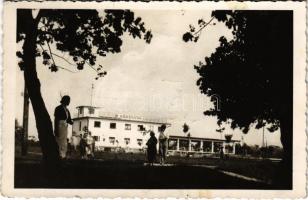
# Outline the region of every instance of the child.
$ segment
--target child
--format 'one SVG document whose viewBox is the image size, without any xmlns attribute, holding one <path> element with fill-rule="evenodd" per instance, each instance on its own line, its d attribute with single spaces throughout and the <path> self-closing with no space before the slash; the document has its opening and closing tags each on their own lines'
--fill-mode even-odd
<svg viewBox="0 0 308 200">
<path fill-rule="evenodd" d="M 87 158 L 86 157 L 86 142 L 85 138 L 87 137 L 87 133 L 84 133 L 83 137 L 81 133 L 80 136 L 80 153 L 81 159 Z"/>
<path fill-rule="evenodd" d="M 94 158 L 94 151 L 93 146 L 94 140 L 92 136 L 91 137 L 91 132 L 88 132 L 86 139 L 86 150 L 87 158 Z"/>
</svg>

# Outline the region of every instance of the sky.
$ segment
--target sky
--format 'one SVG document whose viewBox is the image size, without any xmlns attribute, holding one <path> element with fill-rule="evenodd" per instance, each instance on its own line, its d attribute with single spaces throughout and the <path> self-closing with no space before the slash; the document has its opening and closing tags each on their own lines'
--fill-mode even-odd
<svg viewBox="0 0 308 200">
<path fill-rule="evenodd" d="M 204 61 L 205 57 L 211 55 L 219 44 L 218 39 L 222 36 L 231 39 L 231 32 L 221 23 L 215 21 L 216 25 L 210 25 L 204 30 L 197 43 L 192 42 L 186 43 L 182 40 L 182 35 L 189 30 L 189 24 L 197 25 L 198 19 L 202 18 L 206 21 L 210 20 L 211 11 L 203 10 L 194 11 L 184 10 L 134 10 L 135 16 L 140 16 L 145 23 L 146 28 L 151 29 L 153 36 L 151 43 L 147 44 L 143 40 L 131 38 L 128 34 L 123 36 L 123 43 L 120 54 L 108 54 L 106 58 L 99 57 L 96 63 L 103 66 L 107 73 L 105 77 L 95 80 L 96 72 L 89 68 L 79 71 L 73 68 L 61 59 L 55 57 L 56 63 L 62 67 L 69 68 L 77 73 L 72 73 L 61 69 L 56 73 L 50 72 L 46 66 L 42 65 L 41 59 L 37 59 L 37 68 L 43 97 L 48 110 L 53 120 L 54 108 L 58 105 L 62 95 L 70 95 L 71 101 L 69 108 L 73 116 L 77 114 L 76 106 L 83 105 L 90 105 L 92 96 L 92 105 L 100 107 L 102 113 L 116 113 L 136 115 L 145 117 L 165 119 L 173 125 L 167 129 L 168 134 L 183 135 L 182 128 L 184 123 L 189 124 L 191 137 L 224 138 L 224 134 L 233 134 L 233 139 L 242 140 L 248 144 L 262 145 L 262 129 L 257 130 L 252 127 L 247 135 L 238 129 L 233 130 L 227 126 L 223 134 L 217 132 L 217 118 L 204 116 L 203 112 L 213 106 L 208 97 L 201 94 L 196 84 L 199 76 L 193 66 Z M 18 84 L 16 100 L 17 111 L 16 117 L 20 123 L 22 122 L 23 98 L 21 94 L 23 90 L 23 73 L 16 67 Z M 280 145 L 280 130 L 270 133 L 265 128 L 265 137 L 268 145 Z M 29 135 L 37 135 L 32 108 L 30 108 Z M 66 58 L 71 59 L 68 54 L 54 51 Z M 91 89 L 93 83 L 94 89 Z"/>
</svg>

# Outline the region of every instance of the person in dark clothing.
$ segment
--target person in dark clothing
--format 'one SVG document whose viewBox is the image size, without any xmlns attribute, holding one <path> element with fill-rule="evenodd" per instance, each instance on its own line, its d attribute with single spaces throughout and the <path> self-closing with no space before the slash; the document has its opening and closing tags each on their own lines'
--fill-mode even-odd
<svg viewBox="0 0 308 200">
<path fill-rule="evenodd" d="M 58 143 L 60 155 L 61 158 L 65 158 L 66 157 L 67 149 L 67 140 L 68 128 L 68 124 L 72 125 L 73 123 L 72 119 L 71 118 L 69 110 L 68 111 L 67 107 L 70 103 L 70 97 L 66 95 L 64 96 L 63 96 L 60 102 L 62 104 L 55 108 L 54 117 L 55 115 L 55 120 L 54 122 L 55 128 L 54 130 L 57 143 Z"/>
<path fill-rule="evenodd" d="M 157 147 L 157 137 L 156 139 L 155 134 L 152 130 L 150 133 L 150 137 L 146 144 L 147 146 L 147 154 L 148 162 L 149 162 L 152 167 L 153 165 L 153 164 L 156 158 L 157 150 L 156 145 Z"/>
<path fill-rule="evenodd" d="M 223 160 L 224 158 L 224 149 L 222 145 L 220 148 L 220 159 Z"/>
<path fill-rule="evenodd" d="M 68 157 L 72 155 L 72 146 L 70 141 L 68 137 L 67 139 L 67 151 L 66 156 Z"/>
<path fill-rule="evenodd" d="M 84 158 L 86 153 L 85 150 L 85 141 L 82 134 L 80 134 L 80 141 L 79 146 L 80 158 L 84 159 L 82 158 Z"/>
</svg>

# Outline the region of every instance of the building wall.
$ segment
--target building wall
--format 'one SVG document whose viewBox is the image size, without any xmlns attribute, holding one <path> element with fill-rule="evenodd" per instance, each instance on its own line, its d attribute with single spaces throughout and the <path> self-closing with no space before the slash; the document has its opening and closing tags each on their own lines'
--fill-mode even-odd
<svg viewBox="0 0 308 200">
<path fill-rule="evenodd" d="M 158 128 L 160 124 L 149 123 L 128 121 L 121 121 L 116 119 L 114 120 L 94 118 L 88 118 L 86 119 L 82 119 L 74 120 L 73 128 L 73 132 L 77 133 L 77 135 L 81 134 L 84 126 L 87 126 L 92 135 L 96 139 L 95 143 L 96 147 L 117 147 L 137 149 L 141 149 L 146 147 L 146 143 L 149 138 L 149 133 L 144 134 L 144 132 L 138 130 L 138 125 L 142 125 L 146 130 L 153 130 L 158 139 Z M 110 123 L 116 123 L 116 128 L 110 128 Z M 127 130 L 129 126 L 130 124 L 130 130 Z M 81 132 L 80 129 L 80 122 L 81 124 Z"/>
<path fill-rule="evenodd" d="M 88 120 L 86 119 L 79 119 L 77 120 L 73 120 L 72 131 L 72 135 L 77 135 L 77 136 L 84 133 L 83 128 L 88 126 Z"/>
<path fill-rule="evenodd" d="M 83 117 L 87 116 L 98 117 L 99 111 L 99 110 L 94 107 L 88 106 L 81 106 L 83 107 L 79 107 L 78 110 L 77 117 Z"/>
<path fill-rule="evenodd" d="M 222 149 L 225 154 L 235 154 L 235 146 L 238 142 L 239 145 L 239 141 L 231 141 L 228 143 L 223 140 L 220 141 L 207 138 L 191 138 L 193 139 L 174 136 L 170 136 L 169 141 L 168 140 L 169 144 L 168 151 L 189 152 L 210 153 L 219 153 L 222 147 Z"/>
<path fill-rule="evenodd" d="M 161 125 L 161 123 L 153 123 L 143 122 L 121 119 L 110 119 L 98 118 L 99 110 L 94 107 L 82 106 L 78 108 L 78 117 L 86 117 L 79 119 L 74 119 L 74 121 L 72 129 L 73 135 L 79 135 L 84 133 L 84 127 L 87 127 L 95 139 L 95 146 L 99 148 L 110 147 L 117 147 L 133 149 L 142 149 L 146 147 L 146 143 L 150 136 L 149 132 L 140 131 L 138 126 L 143 126 L 147 130 L 153 130 L 157 139 L 159 134 L 158 129 Z M 170 135 L 169 144 L 169 151 L 184 151 L 189 152 L 212 153 L 218 153 L 222 147 L 224 153 L 230 154 L 234 154 L 235 150 L 235 141 L 227 144 L 223 141 L 212 140 L 208 138 L 182 138 Z M 115 123 L 116 127 L 111 129 L 111 123 Z"/>
</svg>

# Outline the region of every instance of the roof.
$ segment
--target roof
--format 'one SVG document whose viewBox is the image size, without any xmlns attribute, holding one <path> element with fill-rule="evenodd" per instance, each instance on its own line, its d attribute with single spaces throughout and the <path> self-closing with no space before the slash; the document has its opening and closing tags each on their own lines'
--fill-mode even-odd
<svg viewBox="0 0 308 200">
<path fill-rule="evenodd" d="M 226 141 L 226 139 L 215 139 L 211 138 L 199 137 L 190 137 L 190 140 L 201 140 L 199 139 L 204 140 L 219 141 L 224 142 L 222 141 Z M 188 139 L 188 137 L 186 136 L 179 136 L 170 134 L 169 138 L 184 139 Z M 240 142 L 240 140 L 231 140 L 233 139 L 229 140 L 232 142 Z"/>
<path fill-rule="evenodd" d="M 139 122 L 145 123 L 158 124 L 164 124 L 172 126 L 170 125 L 172 124 L 158 120 L 144 119 L 128 119 L 116 117 L 102 116 L 97 117 L 93 116 L 85 116 L 83 117 L 79 117 L 73 118 L 73 120 L 84 119 L 94 119 L 111 120 L 122 121 Z"/>
<path fill-rule="evenodd" d="M 101 108 L 99 107 L 87 105 L 82 105 L 80 106 L 75 107 L 77 108 L 77 109 L 82 107 L 95 108 Z"/>
</svg>

